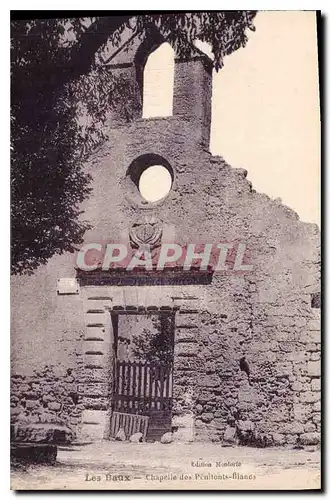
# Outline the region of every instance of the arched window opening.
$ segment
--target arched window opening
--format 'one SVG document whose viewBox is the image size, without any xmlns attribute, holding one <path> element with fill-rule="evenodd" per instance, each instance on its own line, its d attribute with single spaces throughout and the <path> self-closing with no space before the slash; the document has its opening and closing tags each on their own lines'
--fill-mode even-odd
<svg viewBox="0 0 331 500">
<path fill-rule="evenodd" d="M 144 67 L 143 78 L 143 110 L 142 114 L 143 118 L 160 117 L 172 116 L 173 112 L 174 67 L 174 51 L 169 43 L 164 42 L 153 52 L 149 56 Z"/>
</svg>

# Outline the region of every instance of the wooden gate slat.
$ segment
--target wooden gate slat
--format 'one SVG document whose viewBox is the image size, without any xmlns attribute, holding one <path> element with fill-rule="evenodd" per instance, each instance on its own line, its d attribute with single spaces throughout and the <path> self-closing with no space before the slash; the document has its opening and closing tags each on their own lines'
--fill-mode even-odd
<svg viewBox="0 0 331 500">
<path fill-rule="evenodd" d="M 152 369 L 151 365 L 149 365 L 149 394 L 148 399 L 149 407 L 150 411 L 152 408 L 152 404 L 153 386 Z"/>
<path fill-rule="evenodd" d="M 130 360 L 127 364 L 126 368 L 127 370 L 127 392 L 130 397 L 132 395 L 131 390 L 131 384 L 132 380 L 131 373 L 131 363 Z M 131 408 L 132 400 L 129 398 L 128 403 L 128 407 L 130 411 Z"/>
<path fill-rule="evenodd" d="M 116 360 L 114 370 L 114 389 L 113 398 L 114 402 L 113 407 L 117 412 L 131 414 L 150 415 L 153 411 L 170 413 L 172 405 L 172 367 L 159 362 L 133 362 Z M 136 428 L 136 422 L 131 420 L 132 428 L 128 429 L 133 432 Z"/>
<path fill-rule="evenodd" d="M 169 411 L 169 377 L 169 373 L 166 379 L 165 390 L 166 406 L 166 411 Z"/>
<path fill-rule="evenodd" d="M 135 396 L 136 394 L 136 363 L 133 363 L 132 368 L 132 396 Z M 136 400 L 134 399 L 132 403 L 132 407 L 135 414 L 136 411 Z"/>
<path fill-rule="evenodd" d="M 127 439 L 135 432 L 141 432 L 143 435 L 143 441 L 146 441 L 149 420 L 149 416 L 144 416 L 138 415 L 128 414 L 117 412 L 113 412 L 111 422 L 111 434 L 114 438 L 121 427 L 123 428 L 125 435 Z"/>
<path fill-rule="evenodd" d="M 143 391 L 143 412 L 146 413 L 144 412 L 148 411 L 147 402 L 147 398 L 148 380 L 148 371 L 147 364 L 145 364 L 144 367 L 144 372 Z"/>
<path fill-rule="evenodd" d="M 123 362 L 121 363 L 122 367 L 122 384 L 121 393 L 122 395 L 126 394 L 126 364 Z M 123 399 L 123 404 L 121 404 L 121 411 L 124 412 L 125 412 L 125 403 Z"/>
<path fill-rule="evenodd" d="M 164 393 L 163 395 L 164 389 L 164 368 L 162 364 L 160 367 L 160 410 L 164 411 Z"/>
<path fill-rule="evenodd" d="M 139 414 L 141 407 L 141 403 L 140 399 L 141 395 L 141 391 L 142 375 L 142 368 L 143 368 L 141 364 L 139 364 L 137 365 L 138 369 L 138 386 L 137 395 L 139 399 L 138 398 L 137 406 L 137 410 Z"/>
</svg>

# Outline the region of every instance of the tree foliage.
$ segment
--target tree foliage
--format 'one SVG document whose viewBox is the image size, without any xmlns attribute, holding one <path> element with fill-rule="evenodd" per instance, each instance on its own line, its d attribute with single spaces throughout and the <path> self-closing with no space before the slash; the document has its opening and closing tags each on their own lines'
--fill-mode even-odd
<svg viewBox="0 0 331 500">
<path fill-rule="evenodd" d="M 109 108 L 121 99 L 125 100 L 125 85 L 102 67 L 98 55 L 108 41 L 120 48 L 122 34 L 125 29 L 141 37 L 156 28 L 163 38 L 170 43 L 181 57 L 189 58 L 195 38 L 210 43 L 215 58 L 214 63 L 217 70 L 222 66 L 224 57 L 247 43 L 247 29 L 254 29 L 253 22 L 256 11 L 225 11 L 216 13 L 126 15 L 72 19 L 16 20 L 11 23 L 11 215 L 12 242 L 11 257 L 13 274 L 30 273 L 54 255 L 72 251 L 82 242 L 84 233 L 89 227 L 80 210 L 80 203 L 91 193 L 90 176 L 85 173 L 82 166 L 89 155 L 105 138 L 103 126 Z"/>
<path fill-rule="evenodd" d="M 172 366 L 174 345 L 174 316 L 170 315 L 165 315 L 155 316 L 156 317 L 150 316 L 155 328 L 153 331 L 143 328 L 141 333 L 136 333 L 132 340 L 132 353 L 137 360 L 153 363 L 154 362 L 160 362 L 170 370 Z"/>
</svg>

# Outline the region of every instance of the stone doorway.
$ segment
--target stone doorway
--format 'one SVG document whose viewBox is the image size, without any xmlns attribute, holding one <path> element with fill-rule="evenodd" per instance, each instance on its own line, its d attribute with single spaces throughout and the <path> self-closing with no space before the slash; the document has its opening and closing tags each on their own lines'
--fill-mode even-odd
<svg viewBox="0 0 331 500">
<path fill-rule="evenodd" d="M 171 431 L 172 421 L 173 366 L 174 352 L 175 313 L 168 311 L 149 312 L 145 310 L 141 313 L 124 311 L 110 313 L 113 333 L 113 351 L 114 355 L 113 369 L 112 412 L 110 433 L 113 438 L 121 424 L 124 428 L 127 438 L 135 432 L 142 431 L 147 441 L 159 440 L 165 432 Z M 148 418 L 148 427 L 144 425 Z"/>
<path fill-rule="evenodd" d="M 121 361 L 127 360 L 127 346 L 119 347 L 118 330 L 124 331 L 124 322 L 138 321 L 138 325 L 126 328 L 139 332 L 139 321 L 150 321 L 146 318 L 163 321 L 167 318 L 172 326 L 173 352 L 171 356 L 173 364 L 172 383 L 172 421 L 168 423 L 168 427 L 184 440 L 192 440 L 194 436 L 194 404 L 199 374 L 203 372 L 203 365 L 198 356 L 198 347 L 197 340 L 199 329 L 198 317 L 200 309 L 196 286 L 186 288 L 185 292 L 174 288 L 173 278 L 159 286 L 143 284 L 123 286 L 113 277 L 101 280 L 91 279 L 81 282 L 81 293 L 85 322 L 84 338 L 82 342 L 82 374 L 79 389 L 83 409 L 82 413 L 80 434 L 82 438 L 96 441 L 110 438 L 113 407 L 115 352 L 121 351 Z M 135 361 L 141 361 L 140 355 Z"/>
</svg>

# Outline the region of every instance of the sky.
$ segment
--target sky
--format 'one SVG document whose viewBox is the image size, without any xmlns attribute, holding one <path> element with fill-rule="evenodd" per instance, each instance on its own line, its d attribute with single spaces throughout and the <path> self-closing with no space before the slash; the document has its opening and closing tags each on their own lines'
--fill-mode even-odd
<svg viewBox="0 0 331 500">
<path fill-rule="evenodd" d="M 245 168 L 248 172 L 248 177 L 257 191 L 265 193 L 274 198 L 281 198 L 282 202 L 295 210 L 303 221 L 319 223 L 320 217 L 320 130 L 316 20 L 314 11 L 260 11 L 255 19 L 256 32 L 248 32 L 249 40 L 245 48 L 240 49 L 224 59 L 224 67 L 213 76 L 212 122 L 210 149 L 213 154 L 222 156 L 231 166 Z M 144 103 L 143 117 L 160 116 L 163 110 L 167 114 L 171 114 L 172 79 L 159 100 L 157 93 L 160 70 L 167 68 L 171 75 L 173 71 L 172 49 L 165 45 L 149 56 L 144 75 L 144 93 L 150 97 Z"/>
</svg>

